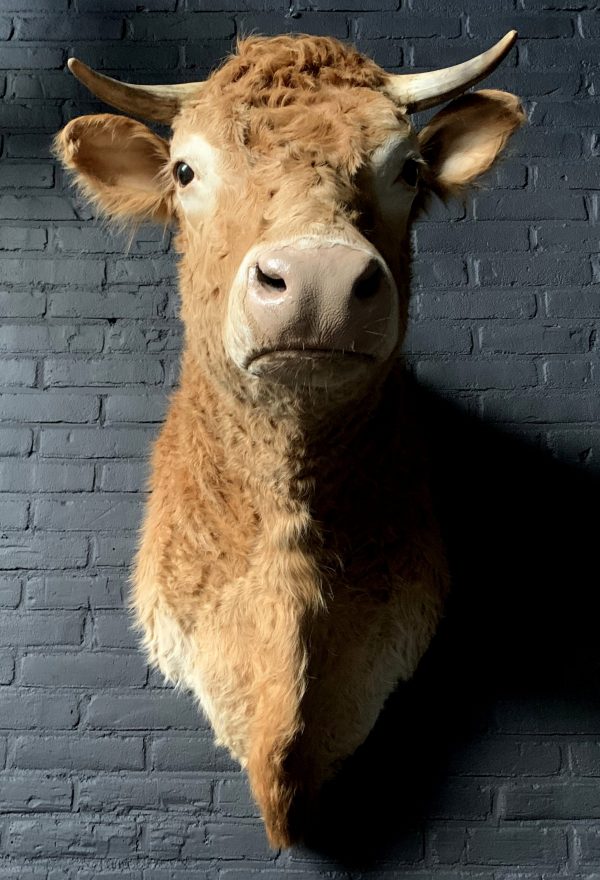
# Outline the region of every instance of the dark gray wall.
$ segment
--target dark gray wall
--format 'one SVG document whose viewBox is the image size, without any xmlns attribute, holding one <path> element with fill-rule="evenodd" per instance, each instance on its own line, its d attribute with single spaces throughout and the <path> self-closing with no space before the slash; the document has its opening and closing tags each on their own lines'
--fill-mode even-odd
<svg viewBox="0 0 600 880">
<path fill-rule="evenodd" d="M 600 877 L 600 736 L 597 478 L 600 455 L 597 320 L 600 316 L 598 213 L 600 15 L 594 2 L 559 0 L 291 0 L 195 0 L 0 0 L 0 316 L 0 521 L 0 880 L 222 880 L 331 877 L 478 880 Z M 213 741 L 189 699 L 166 688 L 137 651 L 123 606 L 142 501 L 146 458 L 175 375 L 181 333 L 169 235 L 148 228 L 128 242 L 107 232 L 70 188 L 48 153 L 51 135 L 73 116 L 100 108 L 65 70 L 71 53 L 112 74 L 146 82 L 199 77 L 228 50 L 236 33 L 302 31 L 350 38 L 387 67 L 443 65 L 472 56 L 515 25 L 521 41 L 488 85 L 512 89 L 524 98 L 531 124 L 515 138 L 509 157 L 465 206 L 437 206 L 417 228 L 412 327 L 408 346 L 432 440 L 437 495 L 456 581 L 445 624 L 415 680 L 393 697 L 370 742 L 328 794 L 311 847 L 282 854 L 269 852 L 241 774 Z"/>
</svg>

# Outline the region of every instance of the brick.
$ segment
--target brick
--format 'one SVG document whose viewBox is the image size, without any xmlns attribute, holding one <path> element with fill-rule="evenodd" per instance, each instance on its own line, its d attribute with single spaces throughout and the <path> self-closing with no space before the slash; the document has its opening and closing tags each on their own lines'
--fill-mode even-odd
<svg viewBox="0 0 600 880">
<path fill-rule="evenodd" d="M 185 839 L 181 852 L 183 858 L 197 851 L 198 843 L 204 843 L 208 857 L 221 859 L 270 860 L 273 856 L 273 851 L 269 848 L 264 831 L 264 826 L 262 822 L 239 821 L 231 822 L 226 820 L 219 822 L 207 822 L 205 836 L 196 841 L 196 835 L 190 835 Z"/>
<path fill-rule="evenodd" d="M 466 859 L 468 864 L 497 865 L 546 865 L 559 867 L 565 864 L 568 854 L 566 832 L 559 830 L 552 830 L 534 827 L 509 829 L 503 828 L 474 828 L 470 830 L 467 845 L 467 854 Z"/>
<path fill-rule="evenodd" d="M 32 448 L 33 437 L 32 430 L 23 428 L 0 428 L 0 455 L 7 456 L 20 456 L 29 454 Z"/>
<path fill-rule="evenodd" d="M 247 818 L 256 818 L 260 817 L 260 812 L 252 797 L 246 775 L 240 773 L 236 777 L 222 780 L 218 785 L 217 794 L 217 800 L 219 811 L 228 816 Z"/>
<path fill-rule="evenodd" d="M 238 770 L 239 766 L 224 749 L 215 746 L 211 734 L 199 733 L 191 737 L 176 737 L 171 735 L 167 737 L 157 737 L 152 744 L 150 755 L 151 768 L 155 770 L 170 770 L 181 771 L 192 770 L 208 772 L 221 772 Z M 200 723 L 200 719 L 196 718 L 196 725 Z"/>
<path fill-rule="evenodd" d="M 81 644 L 83 632 L 83 615 L 79 613 L 69 613 L 52 614 L 31 611 L 24 614 L 12 611 L 0 611 L 0 644 L 9 644 L 13 647 L 32 647 L 37 646 L 44 647 L 54 645 L 71 645 L 75 646 Z"/>
<path fill-rule="evenodd" d="M 69 43 L 73 41 L 103 39 L 101 40 L 118 39 L 123 35 L 124 24 L 121 18 L 110 18 L 106 16 L 82 15 L 72 15 L 66 16 L 58 16 L 53 19 L 52 30 L 48 30 L 48 19 L 40 16 L 32 17 L 16 17 L 15 22 L 15 30 L 14 39 L 21 41 L 33 41 L 54 40 Z"/>
<path fill-rule="evenodd" d="M 470 389 L 499 388 L 510 389 L 520 387 L 529 387 L 537 385 L 537 371 L 533 362 L 508 363 L 504 361 L 463 360 L 455 359 L 451 361 L 419 361 L 416 366 L 416 373 L 419 380 L 437 387 L 456 389 Z"/>
<path fill-rule="evenodd" d="M 165 303 L 165 295 L 161 290 L 154 287 L 143 287 L 133 290 L 120 290 L 115 293 L 110 291 L 54 290 L 48 292 L 48 315 L 54 317 L 117 319 L 122 318 L 151 318 L 158 315 Z"/>
<path fill-rule="evenodd" d="M 576 837 L 580 862 L 584 865 L 590 865 L 596 868 L 598 867 L 600 856 L 600 832 L 595 828 L 590 830 L 576 830 Z M 596 880 L 592 875 L 591 880 Z"/>
<path fill-rule="evenodd" d="M 150 776 L 130 776 L 126 779 L 117 775 L 99 775 L 81 782 L 79 802 L 82 810 L 107 812 L 112 810 L 133 809 L 158 810 L 205 809 L 210 805 L 212 788 L 210 780 L 189 776 L 178 777 L 171 774 L 154 774 Z"/>
<path fill-rule="evenodd" d="M 37 365 L 35 361 L 12 358 L 0 358 L 0 385 L 7 387 L 33 387 L 36 382 Z"/>
<path fill-rule="evenodd" d="M 63 198 L 44 194 L 39 196 L 21 195 L 0 195 L 0 220 L 64 220 L 77 219 L 74 210 Z M 23 283 L 52 283 L 52 278 L 56 275 L 55 283 L 64 283 L 70 276 L 69 269 L 73 269 L 75 275 L 83 280 L 88 277 L 88 283 L 94 283 L 84 271 L 80 272 L 76 266 L 67 267 L 53 260 L 42 261 L 38 260 L 25 266 L 18 260 L 3 259 L 0 263 L 0 278 L 3 283 L 17 278 Z M 103 263 L 102 268 L 98 283 L 103 279 Z"/>
<path fill-rule="evenodd" d="M 50 259 L 21 261 L 7 258 L 0 260 L 0 283 L 64 285 L 69 286 L 88 284 L 101 284 L 104 279 L 105 266 L 102 260 L 79 260 L 73 263 Z M 62 208 L 53 211 L 49 197 L 45 197 L 43 209 L 31 203 L 26 210 L 12 212 L 16 215 L 27 215 L 32 212 L 42 219 L 51 219 L 55 213 L 65 213 Z M 3 216 L 3 199 L 7 200 L 11 198 L 18 199 L 22 197 L 0 196 L 0 216 Z M 10 210 L 7 217 L 11 216 Z M 63 205 L 63 201 L 57 203 Z"/>
<path fill-rule="evenodd" d="M 168 18 L 145 14 L 130 18 L 132 29 L 133 38 L 137 40 L 154 40 L 157 32 L 161 33 L 162 39 L 169 40 L 224 39 L 233 37 L 235 32 L 235 24 L 233 19 L 221 13 L 212 13 L 204 10 L 200 13 L 193 13 L 181 14 Z"/>
<path fill-rule="evenodd" d="M 33 317 L 37 317 L 42 316 L 46 308 L 46 297 L 43 292 L 34 290 L 21 290 L 19 291 L 0 291 L 0 317 L 4 318 L 20 317 L 18 318 Z"/>
<path fill-rule="evenodd" d="M 478 280 L 483 285 L 513 285 L 522 284 L 554 286 L 561 281 L 567 285 L 589 283 L 592 279 L 592 268 L 589 261 L 573 257 L 569 258 L 547 254 L 539 254 L 535 256 L 510 255 L 497 258 L 483 258 L 478 261 Z"/>
<path fill-rule="evenodd" d="M 573 742 L 569 747 L 573 769 L 577 775 L 586 776 L 600 776 L 600 742 Z"/>
<path fill-rule="evenodd" d="M 106 535 L 98 534 L 94 539 L 92 553 L 92 564 L 100 566 L 110 566 L 125 567 L 130 565 L 137 548 L 137 536 L 133 531 L 128 535 Z"/>
<path fill-rule="evenodd" d="M 112 495 L 107 498 L 94 493 L 71 498 L 47 499 L 39 499 L 34 502 L 34 524 L 36 528 L 72 531 L 137 529 L 140 517 L 141 500 L 124 499 Z"/>
<path fill-rule="evenodd" d="M 39 532 L 35 534 L 29 532 L 23 535 L 0 535 L 0 570 L 39 569 L 68 567 L 73 568 L 81 568 L 86 565 L 88 556 L 88 542 L 86 538 L 78 536 Z"/>
<path fill-rule="evenodd" d="M 85 458 L 140 457 L 148 453 L 149 445 L 155 434 L 154 429 L 133 427 L 127 428 L 100 427 L 85 429 L 41 428 L 39 453 L 44 456 L 54 457 Z"/>
<path fill-rule="evenodd" d="M 86 57 L 86 63 L 95 69 L 107 72 L 121 70 L 141 70 L 146 71 L 176 69 L 178 65 L 178 49 L 173 46 L 161 45 L 161 50 L 158 54 L 155 46 L 136 46 L 135 52 L 131 52 L 131 46 L 123 43 L 103 46 L 96 43 L 82 44 L 79 50 L 82 57 Z"/>
<path fill-rule="evenodd" d="M 148 466 L 146 462 L 130 461 L 123 462 L 111 462 L 101 466 L 99 474 L 99 486 L 102 491 L 138 492 L 146 490 L 148 485 Z"/>
<path fill-rule="evenodd" d="M 140 259 L 130 258 L 121 260 L 117 259 L 109 263 L 107 269 L 107 280 L 109 284 L 152 284 L 164 280 L 173 279 L 176 275 L 177 267 L 172 259 Z"/>
<path fill-rule="evenodd" d="M 570 317 L 593 318 L 600 317 L 600 305 L 598 298 L 593 289 L 582 289 L 570 290 L 552 290 L 545 293 L 546 311 L 549 317 L 556 318 Z"/>
<path fill-rule="evenodd" d="M 142 737 L 97 736 L 83 735 L 79 733 L 77 737 L 61 735 L 45 736 L 18 736 L 13 748 L 11 762 L 12 767 L 27 769 L 43 769 L 111 771 L 122 770 L 142 770 L 144 765 L 144 745 Z"/>
<path fill-rule="evenodd" d="M 15 668 L 14 656 L 9 651 L 0 651 L 0 684 L 3 685 L 11 684 L 14 680 Z"/>
<path fill-rule="evenodd" d="M 182 333 L 180 327 L 165 326 L 160 328 L 154 320 L 152 326 L 147 327 L 142 325 L 121 324 L 110 327 L 106 333 L 104 350 L 108 352 L 128 351 L 155 352 L 161 351 L 170 352 L 179 352 L 182 346 Z"/>
<path fill-rule="evenodd" d="M 168 399 L 164 393 L 142 394 L 125 394 L 111 393 L 105 397 L 105 409 L 106 421 L 115 423 L 126 422 L 161 422 L 165 416 Z"/>
<path fill-rule="evenodd" d="M 433 37 L 450 38 L 460 36 L 461 24 L 458 18 L 439 16 L 422 16 L 412 11 L 404 14 L 397 12 L 368 12 L 360 10 L 362 13 L 355 18 L 355 37 L 364 38 L 399 37 L 405 39 L 415 37 Z"/>
<path fill-rule="evenodd" d="M 591 368 L 592 364 L 588 359 L 577 359 L 569 360 L 562 358 L 558 359 L 545 360 L 542 365 L 544 380 L 548 386 L 578 389 L 583 389 L 592 382 Z"/>
<path fill-rule="evenodd" d="M 51 158 L 51 140 L 47 133 L 43 134 L 29 133 L 25 134 L 10 134 L 7 139 L 6 154 L 8 158 L 31 158 L 37 160 Z"/>
<path fill-rule="evenodd" d="M 451 256 L 432 259 L 426 256 L 422 256 L 415 260 L 413 271 L 413 285 L 415 289 L 423 287 L 458 286 L 466 284 L 467 278 L 466 265 L 464 259 Z"/>
<path fill-rule="evenodd" d="M 407 353 L 458 353 L 469 354 L 472 349 L 472 337 L 470 331 L 463 327 L 458 327 L 439 321 L 430 320 L 413 323 L 407 335 L 404 348 Z"/>
<path fill-rule="evenodd" d="M 489 221 L 476 223 L 464 221 L 451 224 L 421 223 L 415 231 L 417 253 L 429 252 L 440 253 L 444 252 L 473 254 L 479 251 L 527 251 L 529 247 L 528 227 L 524 224 L 518 225 L 513 222 L 507 223 L 498 223 Z"/>
<path fill-rule="evenodd" d="M 47 189 L 54 185 L 54 170 L 52 165 L 43 165 L 31 162 L 26 165 L 17 164 L 5 165 L 0 170 L 0 186 L 16 189 L 23 189 L 32 187 Z M 16 250 L 14 244 L 19 238 L 23 239 L 23 250 L 30 250 L 27 246 L 30 242 L 34 245 L 33 250 L 40 250 L 45 242 L 45 231 L 41 229 L 22 229 L 10 230 L 2 230 L 0 237 L 0 245 L 5 239 L 10 246 L 6 250 Z M 60 125 L 60 117 L 57 112 L 56 121 L 50 121 L 49 125 Z M 40 236 L 43 240 L 41 245 L 35 246 L 37 241 Z M 12 126 L 19 125 L 19 121 L 11 120 Z M 31 109 L 25 108 L 31 113 Z"/>
<path fill-rule="evenodd" d="M 0 689 L 0 728 L 7 728 L 11 730 L 28 730 L 37 728 L 62 730 L 71 729 L 77 724 L 79 716 L 77 701 L 74 697 L 59 694 L 54 691 L 28 692 L 27 690 L 21 691 L 11 688 L 8 692 L 4 689 Z"/>
<path fill-rule="evenodd" d="M 0 503 L 0 521 L 4 530 L 20 530 L 26 528 L 29 518 L 29 505 L 27 501 L 8 499 L 4 498 Z"/>
<path fill-rule="evenodd" d="M 479 289 L 474 292 L 461 292 L 447 291 L 440 293 L 432 293 L 426 292 L 418 294 L 415 300 L 417 314 L 422 318 L 473 319 L 496 318 L 530 318 L 535 316 L 537 309 L 536 296 L 532 293 L 519 291 L 514 289 L 502 290 Z"/>
<path fill-rule="evenodd" d="M 595 394 L 586 393 L 566 396 L 562 393 L 538 393 L 534 391 L 528 393 L 522 392 L 517 395 L 499 395 L 491 393 L 485 395 L 483 399 L 483 417 L 496 421 L 525 422 L 595 422 L 600 416 L 600 402 Z"/>
<path fill-rule="evenodd" d="M 103 346 L 103 333 L 101 328 L 95 326 L 83 327 L 76 327 L 72 325 L 38 325 L 6 324 L 0 328 L 0 352 L 99 352 Z"/>
<path fill-rule="evenodd" d="M 133 629 L 133 619 L 129 614 L 118 612 L 112 613 L 99 613 L 94 616 L 94 630 L 93 639 L 94 645 L 103 648 L 136 648 L 139 642 L 139 636 Z"/>
<path fill-rule="evenodd" d="M 37 774 L 10 774 L 0 774 L 0 809 L 6 813 L 15 812 L 19 813 L 69 811 L 71 807 L 72 793 L 72 785 L 70 781 Z"/>
<path fill-rule="evenodd" d="M 526 785 L 503 787 L 500 792 L 500 813 L 506 820 L 538 820 L 543 819 L 562 820 L 596 819 L 600 817 L 600 783 L 580 783 L 571 781 L 560 784 L 533 783 Z"/>
<path fill-rule="evenodd" d="M 97 397 L 83 394 L 78 395 L 57 393 L 41 393 L 34 392 L 30 393 L 5 393 L 0 398 L 0 419 L 41 422 L 77 422 L 81 423 L 93 421 L 97 418 L 99 411 L 99 402 Z"/>
<path fill-rule="evenodd" d="M 94 480 L 94 474 L 93 465 L 63 461 L 8 461 L 0 459 L 0 491 L 23 492 L 46 492 L 89 491 L 93 488 Z"/>
<path fill-rule="evenodd" d="M 20 603 L 22 592 L 22 583 L 20 579 L 13 577 L 8 577 L 0 576 L 0 608 L 16 608 Z"/>
<path fill-rule="evenodd" d="M 170 693 L 147 693 L 141 694 L 132 694 L 127 696 L 99 694 L 92 697 L 85 718 L 86 724 L 91 728 L 105 728 L 121 730 L 157 730 L 167 728 L 198 728 L 201 720 L 197 710 L 191 701 Z M 187 769 L 202 770 L 204 767 L 183 768 L 164 766 L 158 766 L 153 762 L 153 769 Z"/>
<path fill-rule="evenodd" d="M 5 42 L 0 42 L 0 69 L 11 69 L 36 68 L 49 69 L 61 67 L 64 60 L 64 51 L 59 48 L 31 47 L 21 47 L 14 45 L 9 45 Z"/>
<path fill-rule="evenodd" d="M 494 15 L 470 14 L 468 28 L 469 34 L 476 37 L 494 40 L 498 38 L 498 34 L 517 27 L 520 41 L 528 38 L 541 39 L 552 39 L 560 37 L 571 37 L 574 32 L 574 25 L 573 18 L 563 15 L 539 12 L 524 14 L 520 9 L 518 15 L 511 13 L 500 15 L 494 10 Z M 553 50 L 551 45 L 548 50 L 551 55 Z"/>
<path fill-rule="evenodd" d="M 5 848 L 10 855 L 34 858 L 50 858 L 60 856 L 87 856 L 93 858 L 118 858 L 135 854 L 138 834 L 138 827 L 134 822 L 121 820 L 117 823 L 93 823 L 86 819 L 72 818 L 53 819 L 49 817 L 41 819 L 17 820 L 9 822 L 6 829 Z"/>
<path fill-rule="evenodd" d="M 586 220 L 587 216 L 584 200 L 580 195 L 570 194 L 564 195 L 559 199 L 552 193 L 543 190 L 535 193 L 516 191 L 480 194 L 475 198 L 475 212 L 478 220 L 493 220 L 500 216 L 505 220 L 524 220 L 557 219 Z"/>
<path fill-rule="evenodd" d="M 29 578 L 25 588 L 25 603 L 27 607 L 39 609 L 54 608 L 92 609 L 119 608 L 123 604 L 122 587 L 119 581 L 111 580 L 105 576 L 93 576 L 71 575 L 66 573 Z"/>
<path fill-rule="evenodd" d="M 60 107 L 48 106 L 42 107 L 4 101 L 0 106 L 0 124 L 3 128 L 12 130 L 39 127 L 46 129 L 58 128 L 61 123 Z M 14 187 L 14 180 L 11 176 L 10 169 L 4 171 L 0 176 L 8 179 L 4 186 L 9 187 Z M 36 185 L 32 177 L 31 187 Z M 43 187 L 50 184 L 42 184 Z"/>
<path fill-rule="evenodd" d="M 44 386 L 66 387 L 73 386 L 98 386 L 128 384 L 138 384 L 155 385 L 161 383 L 163 376 L 163 369 L 159 360 L 152 357 L 105 356 L 101 358 L 81 360 L 47 358 L 44 365 Z"/>
<path fill-rule="evenodd" d="M 87 653 L 71 654 L 27 654 L 21 659 L 19 680 L 22 685 L 40 687 L 89 688 L 140 687 L 145 683 L 147 673 L 145 661 L 137 654 L 123 654 L 96 651 Z"/>
<path fill-rule="evenodd" d="M 248 34 L 256 32 L 268 36 L 289 33 L 324 34 L 342 39 L 348 38 L 348 24 L 346 15 L 334 12 L 325 14 L 311 11 L 303 14 L 297 18 L 290 18 L 282 12 L 271 10 L 266 14 L 243 14 L 237 17 L 238 31 Z"/>
<path fill-rule="evenodd" d="M 507 353 L 553 353 L 588 352 L 590 345 L 590 327 L 556 327 L 539 325 L 529 326 L 525 323 L 517 325 L 504 325 L 494 322 L 479 329 L 479 339 L 482 352 Z"/>
</svg>

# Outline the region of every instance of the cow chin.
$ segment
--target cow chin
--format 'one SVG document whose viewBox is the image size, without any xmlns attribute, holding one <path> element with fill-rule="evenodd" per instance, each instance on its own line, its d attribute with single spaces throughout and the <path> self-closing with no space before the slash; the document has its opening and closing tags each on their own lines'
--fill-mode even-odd
<svg viewBox="0 0 600 880">
<path fill-rule="evenodd" d="M 376 366 L 376 360 L 372 355 L 358 352 L 319 348 L 302 347 L 298 348 L 274 349 L 260 352 L 247 359 L 246 370 L 251 376 L 270 382 L 276 383 L 293 390 L 328 389 L 342 390 L 343 386 L 355 386 L 366 381 Z"/>
</svg>

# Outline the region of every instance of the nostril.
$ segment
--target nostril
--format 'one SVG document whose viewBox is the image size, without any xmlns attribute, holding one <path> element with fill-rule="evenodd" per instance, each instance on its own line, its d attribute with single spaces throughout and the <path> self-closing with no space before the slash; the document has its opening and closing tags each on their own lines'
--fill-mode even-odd
<svg viewBox="0 0 600 880">
<path fill-rule="evenodd" d="M 271 270 L 270 274 L 265 273 L 257 263 L 256 270 L 256 277 L 260 285 L 275 290 L 279 290 L 281 291 L 286 290 L 286 283 L 283 277 L 282 277 Z"/>
<path fill-rule="evenodd" d="M 362 300 L 371 298 L 379 291 L 383 275 L 382 269 L 379 264 L 374 259 L 368 265 L 361 275 L 356 281 L 353 286 L 353 293 L 356 298 Z"/>
</svg>

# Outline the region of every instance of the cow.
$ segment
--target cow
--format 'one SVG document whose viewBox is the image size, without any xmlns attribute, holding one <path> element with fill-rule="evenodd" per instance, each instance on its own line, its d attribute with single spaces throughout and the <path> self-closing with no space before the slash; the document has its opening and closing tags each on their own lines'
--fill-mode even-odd
<svg viewBox="0 0 600 880">
<path fill-rule="evenodd" d="M 234 53 L 204 82 L 147 86 L 118 82 L 70 58 L 69 69 L 92 93 L 119 111 L 172 127 L 169 141 L 129 116 L 104 114 L 75 117 L 55 138 L 55 152 L 99 211 L 120 223 L 149 221 L 175 225 L 184 338 L 180 381 L 152 455 L 150 493 L 132 580 L 132 604 L 149 658 L 169 680 L 192 691 L 213 726 L 216 738 L 245 767 L 272 847 L 286 847 L 302 839 L 307 809 L 342 763 L 366 739 L 392 689 L 412 676 L 439 624 L 449 580 L 445 552 L 431 501 L 424 441 L 400 353 L 408 316 L 411 223 L 432 190 L 444 197 L 460 192 L 490 168 L 525 116 L 516 96 L 497 90 L 466 91 L 496 68 L 515 42 L 514 30 L 483 54 L 453 67 L 424 73 L 390 74 L 351 46 L 331 38 L 300 35 L 241 39 Z M 446 104 L 418 134 L 411 125 L 410 113 Z"/>
</svg>

